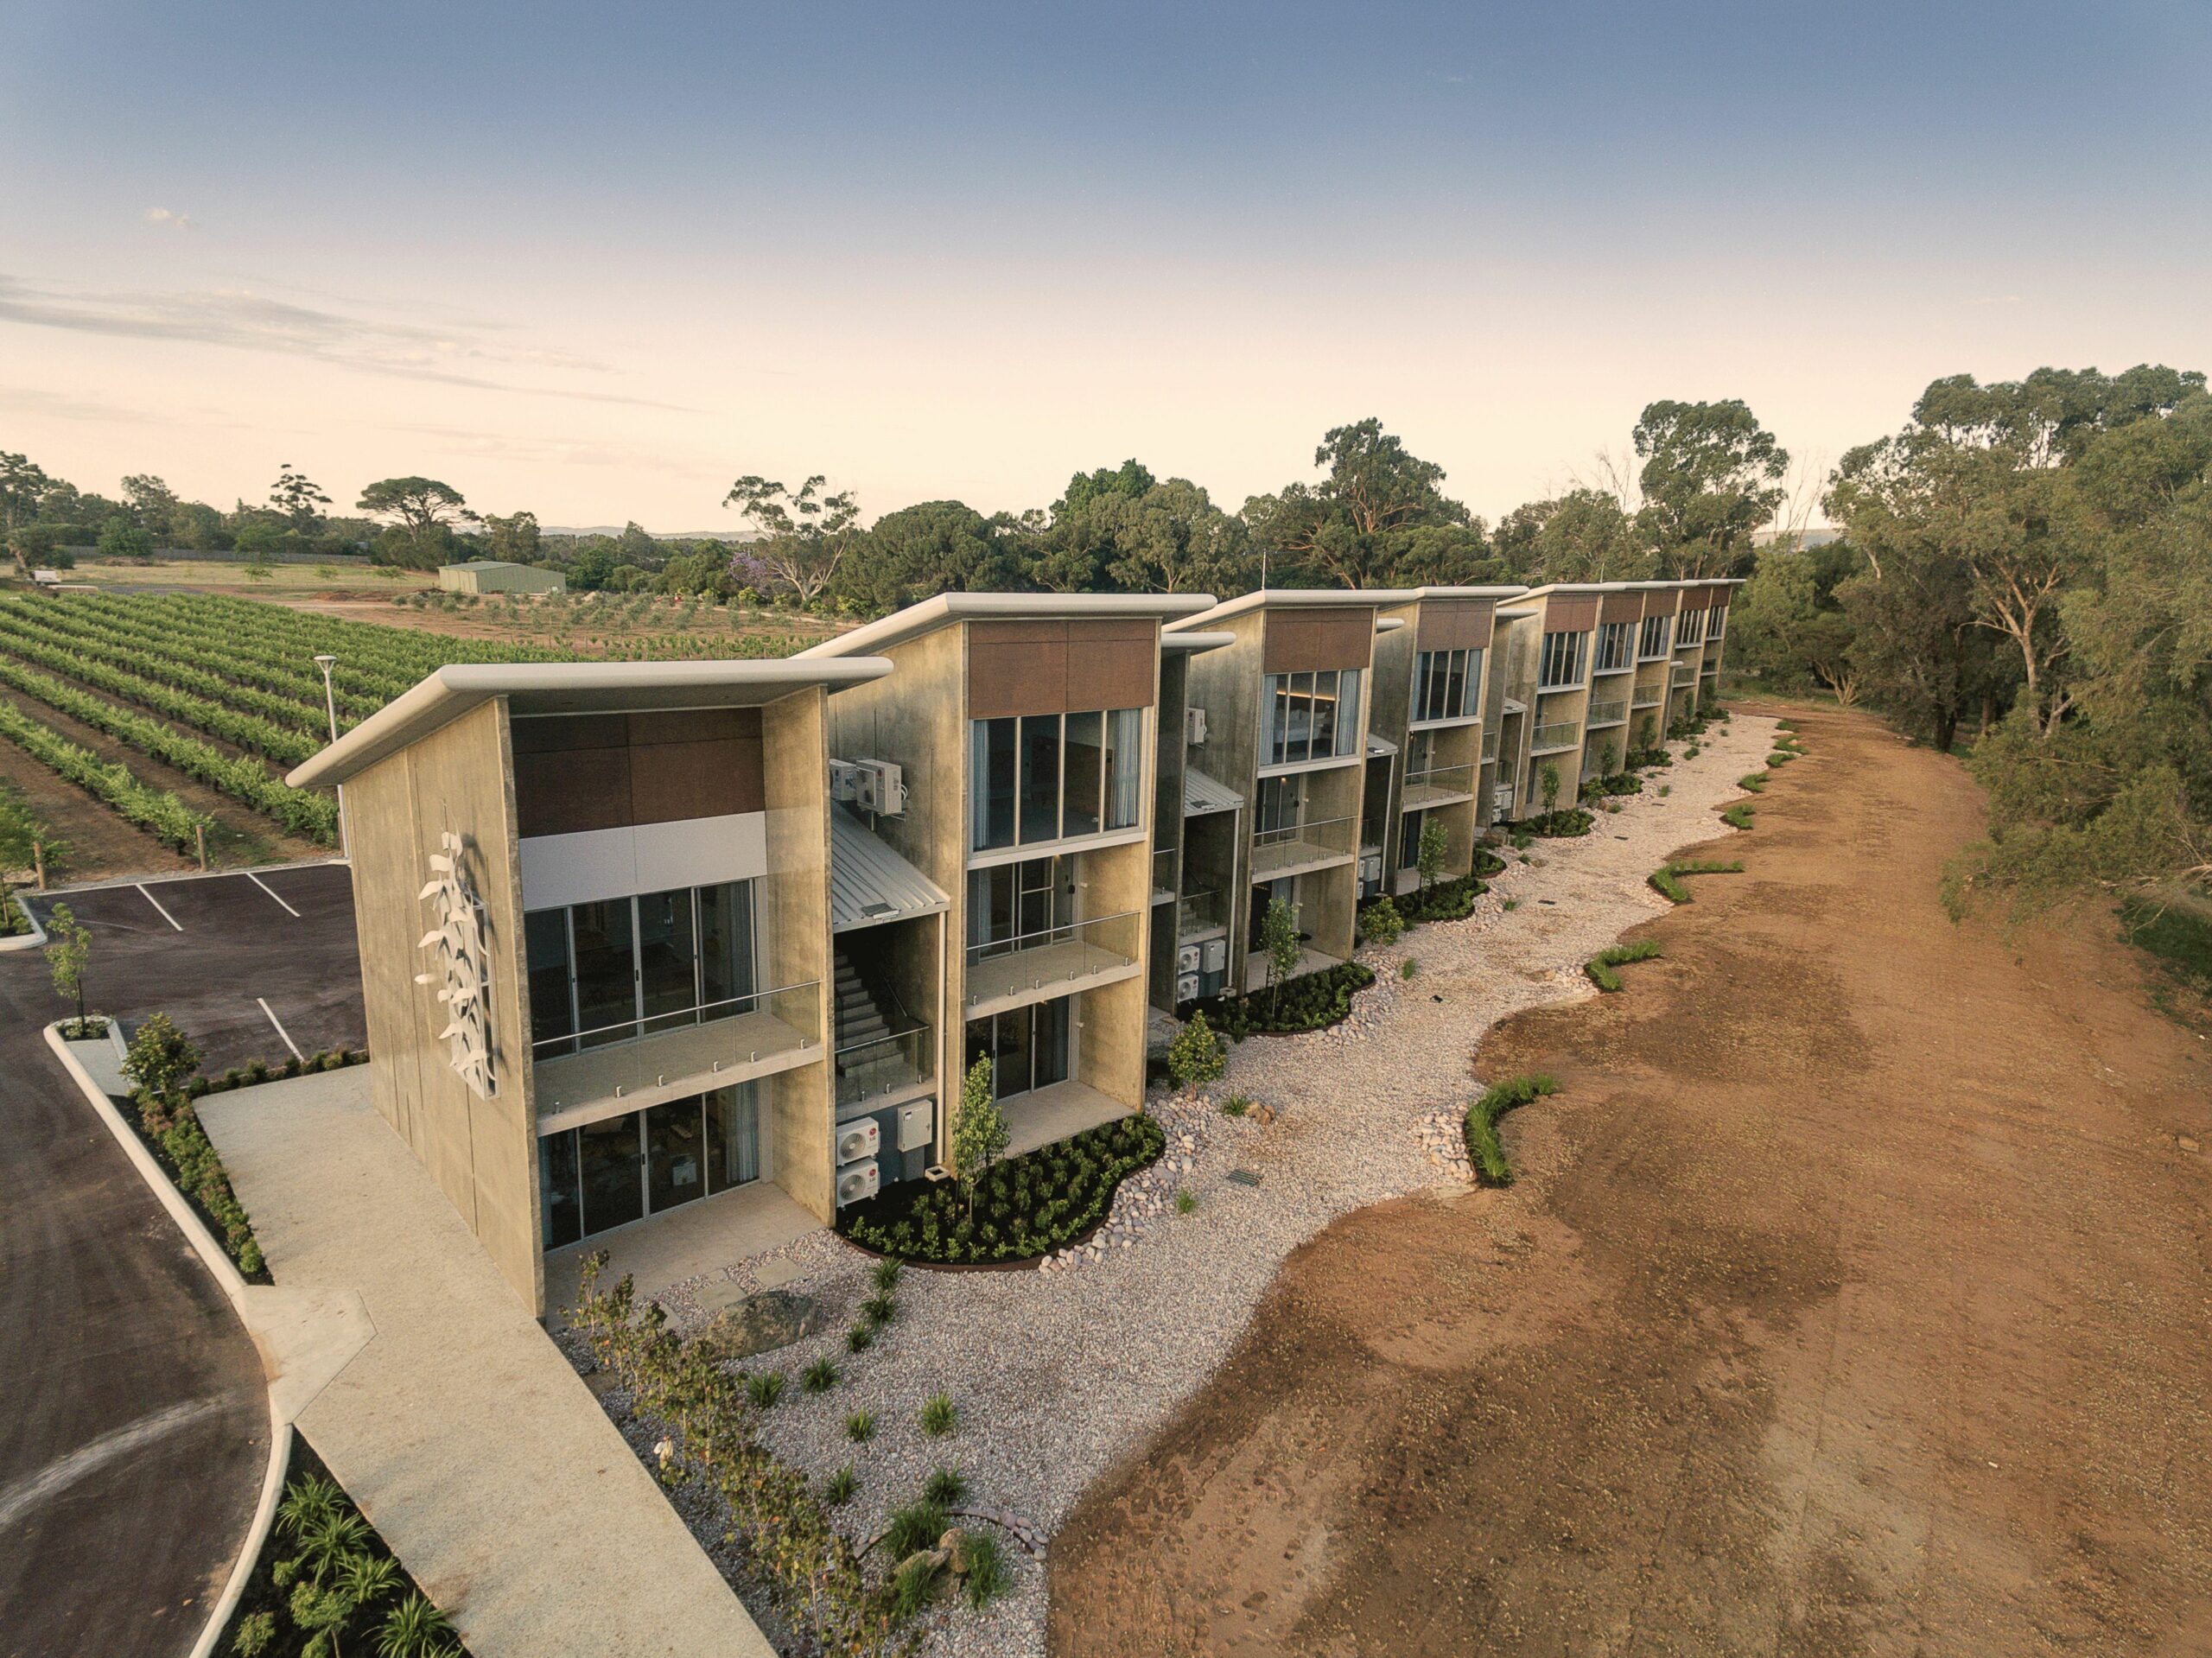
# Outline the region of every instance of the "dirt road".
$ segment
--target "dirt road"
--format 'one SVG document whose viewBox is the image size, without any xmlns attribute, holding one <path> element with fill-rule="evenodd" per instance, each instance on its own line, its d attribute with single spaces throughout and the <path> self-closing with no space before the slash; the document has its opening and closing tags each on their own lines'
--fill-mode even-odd
<svg viewBox="0 0 2212 1658">
<path fill-rule="evenodd" d="M 1625 994 L 1516 1018 L 1482 1047 L 1482 1076 L 1548 1068 L 1565 1089 L 1506 1122 L 1522 1181 L 1508 1192 L 1413 1197 L 1347 1217 L 1288 1261 L 1232 1359 L 1149 1452 L 1092 1491 L 1053 1547 L 1052 1633 L 1055 1654 L 2212 1654 L 2211 1063 L 2205 1042 L 2151 1011 L 2136 965 L 2102 916 L 2008 944 L 1986 925 L 1951 926 L 1936 899 L 1942 861 L 1980 827 L 1977 796 L 1955 760 L 1905 747 L 1870 721 L 1831 712 L 1800 717 L 1811 756 L 1775 776 L 1750 835 L 1730 844 L 1749 871 L 1694 880 L 1697 901 L 1649 926 L 1665 959 L 1627 969 Z"/>
</svg>

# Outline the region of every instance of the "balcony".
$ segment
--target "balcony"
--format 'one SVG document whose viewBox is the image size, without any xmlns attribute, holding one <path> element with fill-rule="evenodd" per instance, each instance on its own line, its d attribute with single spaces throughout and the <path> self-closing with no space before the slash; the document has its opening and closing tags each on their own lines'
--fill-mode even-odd
<svg viewBox="0 0 2212 1658">
<path fill-rule="evenodd" d="M 1698 674 L 1698 664 L 1692 662 L 1681 662 L 1675 664 L 1672 670 L 1672 683 L 1676 688 L 1693 683 Z"/>
<path fill-rule="evenodd" d="M 1217 891 L 1182 896 L 1179 902 L 1177 938 L 1181 942 L 1225 931 L 1228 924 L 1228 908 L 1224 895 Z"/>
<path fill-rule="evenodd" d="M 1620 701 L 1611 701 L 1604 702 L 1594 702 L 1589 706 L 1586 722 L 1589 727 L 1595 727 L 1624 723 L 1628 716 L 1629 704 Z"/>
<path fill-rule="evenodd" d="M 563 1126 L 559 1118 L 617 1098 L 631 1109 L 766 1076 L 822 1057 L 821 985 L 816 981 L 544 1040 L 533 1045 L 534 1085 L 541 1133 Z"/>
<path fill-rule="evenodd" d="M 1575 747 L 1580 740 L 1581 727 L 1579 721 L 1565 721 L 1537 726 L 1532 735 L 1531 753 L 1537 754 L 1557 752 Z"/>
<path fill-rule="evenodd" d="M 1434 767 L 1407 777 L 1402 794 L 1402 810 L 1409 811 L 1456 804 L 1471 798 L 1475 789 L 1474 766 L 1463 764 Z"/>
<path fill-rule="evenodd" d="M 1666 687 L 1662 683 L 1647 686 L 1638 685 L 1632 700 L 1632 707 L 1640 709 L 1659 706 L 1666 698 Z"/>
<path fill-rule="evenodd" d="M 920 1089 L 934 1083 L 937 1055 L 934 1032 L 925 1025 L 906 1032 L 842 1047 L 834 1055 L 837 1106 L 841 1108 Z"/>
<path fill-rule="evenodd" d="M 1179 882 L 1179 852 L 1175 847 L 1156 848 L 1152 856 L 1151 902 L 1154 905 L 1173 902 Z"/>
<path fill-rule="evenodd" d="M 1277 879 L 1355 858 L 1357 820 L 1350 816 L 1330 819 L 1300 823 L 1284 828 L 1261 829 L 1254 836 L 1251 879 L 1255 882 Z"/>
<path fill-rule="evenodd" d="M 971 1018 L 1119 981 L 1137 973 L 1139 928 L 1143 918 L 1137 912 L 1126 912 L 969 946 L 966 960 L 966 1007 Z"/>
</svg>

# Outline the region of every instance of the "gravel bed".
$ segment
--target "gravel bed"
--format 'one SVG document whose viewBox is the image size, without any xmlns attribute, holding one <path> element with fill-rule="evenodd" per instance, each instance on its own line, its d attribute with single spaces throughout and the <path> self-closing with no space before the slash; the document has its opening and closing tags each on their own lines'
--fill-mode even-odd
<svg viewBox="0 0 2212 1658">
<path fill-rule="evenodd" d="M 1122 1186 L 1106 1224 L 1089 1246 L 1035 1272 L 904 1273 L 897 1317 L 865 1353 L 848 1353 L 843 1334 L 869 1293 L 872 1261 L 826 1230 L 716 1275 L 753 1289 L 765 1264 L 825 1306 L 823 1332 L 753 1363 L 785 1371 L 789 1388 L 762 1426 L 774 1452 L 820 1477 L 851 1463 L 860 1490 L 840 1519 L 863 1542 L 940 1467 L 957 1467 L 969 1488 L 963 1505 L 1003 1514 L 1040 1538 L 1058 1529 L 1090 1483 L 1146 1442 L 1226 1357 L 1282 1259 L 1346 1211 L 1417 1189 L 1468 1180 L 1459 1116 L 1478 1089 L 1468 1059 L 1491 1026 L 1522 1008 L 1594 995 L 1582 962 L 1668 904 L 1645 885 L 1648 873 L 1680 848 L 1735 833 L 1713 815 L 1770 749 L 1774 721 L 1740 715 L 1710 730 L 1695 760 L 1678 758 L 1579 840 L 1539 840 L 1496 878 L 1467 919 L 1414 928 L 1398 944 L 1360 953 L 1379 976 L 1342 1026 L 1300 1037 L 1256 1037 L 1233 1047 L 1225 1079 L 1196 1099 L 1155 1093 L 1147 1105 L 1169 1137 L 1160 1162 Z M 1014 1587 L 985 1614 L 944 1609 L 931 1617 L 924 1650 L 963 1658 L 1043 1658 L 1046 1596 L 1042 1560 L 1013 1542 Z M 791 1649 L 759 1595 L 734 1573 L 716 1503 L 690 1494 L 677 1504 L 783 1650 Z M 918 1422 L 923 1401 L 941 1390 L 955 1401 L 960 1422 L 950 1436 L 926 1438 Z M 656 1294 L 679 1329 L 699 1324 L 698 1280 Z M 605 1404 L 649 1464 L 656 1431 L 627 1419 L 626 1398 L 613 1391 Z M 839 1364 L 841 1382 L 823 1394 L 804 1393 L 798 1372 L 824 1354 Z M 1224 1116 L 1219 1102 L 1234 1093 L 1271 1109 L 1274 1121 Z M 878 1418 L 872 1441 L 849 1443 L 845 1421 L 861 1409 Z M 1175 1206 L 1181 1190 L 1198 1200 L 1187 1216 Z"/>
</svg>

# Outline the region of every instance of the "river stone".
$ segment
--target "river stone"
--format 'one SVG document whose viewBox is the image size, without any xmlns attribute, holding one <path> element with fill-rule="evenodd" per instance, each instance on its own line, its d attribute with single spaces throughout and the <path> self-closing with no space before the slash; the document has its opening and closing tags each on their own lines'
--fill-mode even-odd
<svg viewBox="0 0 2212 1658">
<path fill-rule="evenodd" d="M 698 1337 L 700 1344 L 717 1361 L 740 1360 L 792 1344 L 822 1327 L 823 1313 L 815 1299 L 791 1290 L 773 1289 L 755 1293 L 718 1314 Z"/>
</svg>

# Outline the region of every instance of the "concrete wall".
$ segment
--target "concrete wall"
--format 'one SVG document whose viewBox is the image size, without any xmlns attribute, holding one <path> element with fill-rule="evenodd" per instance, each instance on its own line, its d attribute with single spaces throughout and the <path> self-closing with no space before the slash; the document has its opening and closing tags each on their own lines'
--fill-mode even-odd
<svg viewBox="0 0 2212 1658">
<path fill-rule="evenodd" d="M 536 1316 L 544 1310 L 536 1114 L 531 1094 L 530 1045 L 509 724 L 505 699 L 495 699 L 359 775 L 346 788 L 354 854 L 353 873 L 373 1095 L 377 1108 L 429 1172 L 521 1300 Z M 484 908 L 492 996 L 495 1097 L 480 1100 L 451 1066 L 439 1032 L 447 1018 L 433 987 L 413 982 L 432 963 L 417 943 L 435 919 L 418 893 L 432 875 L 428 861 L 448 830 L 462 836 L 466 867 Z"/>
<path fill-rule="evenodd" d="M 768 1094 L 773 1179 L 803 1207 L 824 1222 L 835 1218 L 834 1075 L 827 1058 L 835 1038 L 831 1026 L 829 860 L 828 740 L 823 690 L 813 686 L 769 704 L 761 710 L 762 772 L 766 805 L 768 873 L 761 879 L 762 957 L 768 988 L 812 985 L 811 992 L 792 992 L 775 1011 L 785 1016 L 791 1005 L 808 1005 L 819 1045 L 815 1061 L 776 1076 Z"/>
</svg>

